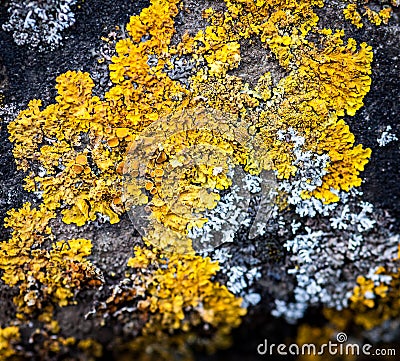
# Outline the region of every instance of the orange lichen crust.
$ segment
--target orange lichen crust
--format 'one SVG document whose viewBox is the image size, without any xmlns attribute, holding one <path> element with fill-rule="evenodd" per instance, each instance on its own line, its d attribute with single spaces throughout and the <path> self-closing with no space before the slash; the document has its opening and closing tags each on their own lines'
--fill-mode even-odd
<svg viewBox="0 0 400 361">
<path fill-rule="evenodd" d="M 232 168 L 241 165 L 248 173 L 257 174 L 271 166 L 268 155 L 264 148 L 254 146 L 252 136 L 249 132 L 247 125 L 238 122 L 227 114 L 198 107 L 175 113 L 151 124 L 131 146 L 125 161 L 124 204 L 135 220 L 135 206 L 145 206 L 147 211 L 145 230 L 142 234 L 144 239 L 166 252 L 192 252 L 191 241 L 187 236 L 189 230 L 195 226 L 202 227 L 208 220 L 201 215 L 207 210 L 215 208 L 220 198 L 218 191 L 227 189 L 233 184 L 229 173 Z"/>
<path fill-rule="evenodd" d="M 371 78 L 372 48 L 365 43 L 360 44 L 358 50 L 356 41 L 350 38 L 346 44 L 343 40 L 344 31 L 314 30 L 319 18 L 312 10 L 312 6 L 322 6 L 323 2 L 286 3 L 272 4 L 262 1 L 255 3 L 251 1 L 227 1 L 227 12 L 222 14 L 209 10 L 205 12 L 213 24 L 201 31 L 191 40 L 186 39 L 187 46 L 180 48 L 183 53 L 194 53 L 195 58 L 204 57 L 208 65 L 206 69 L 201 69 L 192 78 L 192 90 L 194 95 L 209 106 L 241 116 L 249 122 L 250 128 L 260 130 L 254 137 L 264 144 L 273 162 L 279 178 L 288 178 L 296 173 L 296 167 L 292 165 L 293 157 L 291 146 L 278 139 L 277 132 L 292 128 L 300 135 L 305 137 L 305 148 L 332 156 L 337 155 L 331 161 L 330 172 L 324 179 L 323 185 L 313 193 L 327 203 L 337 201 L 338 197 L 331 190 L 347 190 L 362 183 L 358 173 L 367 162 L 371 151 L 358 146 L 353 148 L 354 139 L 342 120 L 338 118 L 347 114 L 351 116 L 363 105 L 363 98 L 370 88 Z M 228 70 L 238 67 L 240 48 L 234 46 L 242 37 L 258 36 L 268 49 L 274 53 L 278 61 L 289 73 L 272 89 L 269 73 L 262 75 L 253 89 L 240 78 L 227 74 Z M 312 30 L 319 35 L 321 41 L 318 45 L 306 39 L 307 34 Z M 339 137 L 331 132 L 332 127 L 342 128 Z M 352 176 L 343 177 L 343 169 Z M 233 50 L 229 51 L 223 44 L 229 44 Z M 231 54 L 221 59 L 221 52 Z"/>
<path fill-rule="evenodd" d="M 242 300 L 228 291 L 226 287 L 212 281 L 213 277 L 219 269 L 218 263 L 212 261 L 208 258 L 192 255 L 171 255 L 167 257 L 143 248 L 135 247 L 135 256 L 128 261 L 128 266 L 135 269 L 136 285 L 145 290 L 138 307 L 143 312 L 148 314 L 148 320 L 142 331 L 143 335 L 173 334 L 177 332 L 189 333 L 200 325 L 206 325 L 217 332 L 216 340 L 222 340 L 227 338 L 231 329 L 236 327 L 241 323 L 241 318 L 247 311 L 241 307 Z M 209 348 L 213 347 L 217 347 L 213 343 L 209 343 Z"/>
<path fill-rule="evenodd" d="M 63 205 L 63 221 L 82 225 L 89 220 L 95 220 L 98 213 L 108 216 L 111 223 L 117 223 L 122 210 L 120 202 L 120 164 L 123 159 L 128 142 L 147 125 L 158 118 L 161 114 L 171 112 L 187 92 L 179 83 L 172 80 L 162 71 L 169 61 L 160 59 L 157 66 L 150 68 L 147 62 L 148 56 L 156 54 L 160 56 L 167 52 L 170 39 L 173 33 L 173 23 L 172 16 L 177 14 L 176 2 L 157 2 L 151 7 L 143 11 L 139 17 L 133 17 L 127 28 L 131 37 L 118 42 L 116 49 L 118 55 L 113 57 L 113 62 L 110 66 L 110 78 L 115 84 L 105 96 L 104 102 L 92 94 L 93 82 L 88 73 L 70 71 L 57 77 L 57 92 L 56 102 L 41 110 L 41 100 L 31 100 L 28 108 L 20 113 L 16 120 L 9 125 L 10 139 L 14 144 L 13 153 L 20 169 L 28 170 L 30 161 L 37 162 L 43 167 L 44 176 L 28 175 L 26 189 L 43 191 L 43 202 L 49 209 L 54 210 Z M 149 41 L 140 42 L 141 32 L 153 35 Z"/>
<path fill-rule="evenodd" d="M 357 3 L 349 3 L 343 11 L 344 17 L 345 19 L 350 21 L 354 25 L 358 28 L 363 28 L 362 17 L 366 17 L 369 22 L 377 26 L 384 24 L 388 24 L 390 18 L 392 14 L 392 8 L 389 6 L 383 7 L 380 11 L 376 11 L 372 10 L 369 6 L 363 6 L 362 10 L 358 8 Z"/>
<path fill-rule="evenodd" d="M 2 278 L 5 283 L 12 287 L 18 287 L 19 293 L 14 299 L 20 318 L 28 317 L 32 313 L 37 310 L 44 320 L 55 305 L 66 306 L 72 302 L 76 291 L 86 286 L 93 286 L 101 284 L 98 273 L 92 264 L 85 259 L 90 253 L 92 246 L 89 240 L 82 239 L 54 242 L 49 222 L 56 215 L 41 205 L 38 209 L 32 208 L 27 202 L 21 209 L 9 211 L 5 222 L 5 226 L 13 229 L 11 240 L 0 242 L 0 267 L 3 271 Z M 52 244 L 51 249 L 46 249 L 48 243 Z"/>
<path fill-rule="evenodd" d="M 353 294 L 350 299 L 350 309 L 354 311 L 354 323 L 368 330 L 381 324 L 386 320 L 398 318 L 400 315 L 400 302 L 398 296 L 400 288 L 400 267 L 396 273 L 388 273 L 383 266 L 378 268 L 375 273 L 379 275 L 387 276 L 391 279 L 389 283 L 380 281 L 377 282 L 362 276 L 357 277 L 357 285 L 354 287 Z"/>
<path fill-rule="evenodd" d="M 34 100 L 29 103 L 29 108 L 21 112 L 15 122 L 9 125 L 10 139 L 16 144 L 13 151 L 19 167 L 28 170 L 28 160 L 40 163 L 45 174 L 41 176 L 30 174 L 26 180 L 26 189 L 42 191 L 43 203 L 49 210 L 54 210 L 63 205 L 62 214 L 66 223 L 75 223 L 82 226 L 87 220 L 94 220 L 97 212 L 109 216 L 111 224 L 118 221 L 118 200 L 120 193 L 118 186 L 118 175 L 115 170 L 117 164 L 121 159 L 110 147 L 105 140 L 99 140 L 102 135 L 113 137 L 116 130 L 109 125 L 105 128 L 106 109 L 98 97 L 92 97 L 91 92 L 94 84 L 88 73 L 74 72 L 70 71 L 57 77 L 57 89 L 59 94 L 56 98 L 57 103 L 51 105 L 40 111 L 41 101 Z M 122 137 L 121 143 L 127 143 Z"/>
<path fill-rule="evenodd" d="M 398 266 L 397 271 L 393 272 L 388 272 L 384 266 L 378 267 L 373 273 L 373 275 L 360 275 L 357 277 L 353 292 L 349 299 L 349 307 L 343 311 L 339 311 L 332 309 L 324 309 L 324 315 L 335 327 L 341 330 L 349 329 L 355 325 L 360 327 L 365 330 L 370 330 L 383 324 L 383 322 L 398 319 L 400 315 L 400 301 L 398 296 L 400 289 L 400 245 L 399 250 L 398 257 L 394 260 Z"/>
<path fill-rule="evenodd" d="M 41 101 L 35 99 L 9 126 L 10 138 L 14 143 L 14 154 L 20 168 L 27 170 L 32 164 L 43 171 L 28 174 L 26 189 L 42 191 L 44 204 L 52 211 L 61 206 L 64 222 L 81 225 L 101 214 L 108 216 L 111 223 L 117 222 L 123 209 L 121 205 L 121 165 L 129 142 L 137 136 L 151 123 L 169 113 L 200 102 L 207 106 L 242 117 L 253 127 L 260 130 L 259 137 L 271 153 L 278 176 L 286 178 L 295 173 L 296 168 L 291 165 L 293 159 L 290 149 L 276 140 L 276 132 L 292 127 L 307 139 L 306 147 L 311 148 L 338 119 L 346 113 L 352 115 L 363 105 L 362 100 L 370 85 L 371 48 L 362 42 L 359 49 L 352 38 L 344 45 L 343 32 L 315 31 L 318 18 L 311 8 L 324 5 L 322 1 L 291 2 L 243 1 L 226 1 L 227 11 L 222 14 L 209 9 L 204 14 L 212 23 L 193 37 L 185 35 L 179 44 L 170 45 L 174 29 L 173 17 L 178 13 L 177 1 L 153 0 L 151 6 L 132 18 L 127 26 L 129 37 L 118 42 L 110 68 L 110 77 L 114 85 L 105 95 L 104 100 L 92 95 L 93 82 L 88 74 L 70 71 L 57 77 L 57 102 L 41 110 Z M 272 90 L 269 72 L 262 75 L 253 89 L 240 78 L 227 73 L 239 66 L 241 57 L 239 39 L 257 36 L 289 72 Z M 357 177 L 360 163 L 366 163 L 370 152 L 357 147 L 352 150 L 356 159 L 329 169 L 346 169 L 355 176 L 342 179 L 340 175 L 333 172 L 325 179 L 329 179 L 317 193 L 327 203 L 337 199 L 329 193 L 329 188 L 346 189 L 360 185 L 361 179 Z M 171 66 L 171 57 L 185 55 L 197 60 L 196 71 L 187 88 L 169 77 L 165 69 Z M 321 44 L 315 44 L 305 38 L 310 31 L 314 31 L 321 37 Z M 149 65 L 148 57 L 156 57 L 157 64 Z M 201 61 L 206 62 L 206 67 L 201 66 Z"/>
<path fill-rule="evenodd" d="M 350 22 L 358 28 L 359 28 L 363 27 L 361 14 L 358 12 L 357 8 L 357 4 L 351 3 L 347 5 L 347 6 L 343 11 L 344 16 L 346 20 L 350 20 Z"/>
<path fill-rule="evenodd" d="M 17 352 L 13 346 L 20 341 L 21 337 L 19 329 L 17 326 L 8 326 L 10 327 L 0 328 L 0 356 L 1 360 L 6 360 L 16 356 Z"/>
<path fill-rule="evenodd" d="M 350 131 L 348 126 L 343 120 L 339 120 L 335 125 L 328 127 L 319 140 L 317 150 L 319 152 L 327 152 L 329 156 L 330 160 L 328 168 L 328 172 L 323 178 L 323 185 L 311 193 L 318 199 L 322 199 L 326 203 L 334 202 L 339 200 L 337 193 L 331 190 L 340 190 L 349 191 L 352 186 L 360 186 L 362 180 L 358 177 L 359 173 L 363 170 L 371 154 L 370 148 L 364 149 L 360 144 L 354 147 L 354 136 Z M 305 193 L 304 197 L 308 199 L 309 195 Z"/>
</svg>

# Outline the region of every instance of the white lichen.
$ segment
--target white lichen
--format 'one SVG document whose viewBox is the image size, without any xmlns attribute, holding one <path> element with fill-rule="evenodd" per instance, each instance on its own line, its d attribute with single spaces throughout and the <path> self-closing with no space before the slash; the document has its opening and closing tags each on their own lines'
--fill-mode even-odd
<svg viewBox="0 0 400 361">
<path fill-rule="evenodd" d="M 380 137 L 377 138 L 377 141 L 380 147 L 386 146 L 388 144 L 394 141 L 397 141 L 398 139 L 398 138 L 395 134 L 391 132 L 392 128 L 390 125 L 388 126 L 387 126 L 380 136 Z"/>
<path fill-rule="evenodd" d="M 41 50 L 49 49 L 53 50 L 62 43 L 62 32 L 75 23 L 75 16 L 72 7 L 76 4 L 77 0 L 21 0 L 11 0 L 8 8 L 9 18 L 7 22 L 1 27 L 6 31 L 12 32 L 14 40 L 17 45 L 24 45 Z"/>
</svg>

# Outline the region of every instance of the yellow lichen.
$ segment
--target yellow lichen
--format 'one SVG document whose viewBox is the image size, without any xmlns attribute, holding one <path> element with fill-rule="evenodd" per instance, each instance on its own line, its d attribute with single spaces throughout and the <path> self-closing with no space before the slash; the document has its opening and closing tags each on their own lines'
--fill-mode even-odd
<svg viewBox="0 0 400 361">
<path fill-rule="evenodd" d="M 63 307 L 71 302 L 76 290 L 86 285 L 96 285 L 100 283 L 99 276 L 90 262 L 85 259 L 91 252 L 91 241 L 83 239 L 77 239 L 52 243 L 53 237 L 49 223 L 50 219 L 55 217 L 54 213 L 47 210 L 42 204 L 39 209 L 31 208 L 31 204 L 27 203 L 18 211 L 13 209 L 8 212 L 9 216 L 5 221 L 5 225 L 13 229 L 11 240 L 0 242 L 0 267 L 3 271 L 2 279 L 10 286 L 15 286 L 19 287 L 19 293 L 14 299 L 19 311 L 27 315 L 36 310 L 41 310 L 46 313 L 53 303 Z M 50 250 L 46 249 L 46 244 L 50 242 L 52 246 Z"/>
<path fill-rule="evenodd" d="M 343 11 L 343 13 L 345 17 L 345 19 L 350 20 L 352 24 L 359 28 L 363 27 L 362 20 L 362 18 L 360 14 L 357 10 L 357 4 L 351 3 L 352 4 L 348 4 L 346 8 Z"/>
<path fill-rule="evenodd" d="M 363 16 L 367 18 L 369 22 L 377 26 L 384 24 L 388 24 L 390 17 L 391 19 L 392 9 L 389 5 L 385 7 L 379 11 L 374 11 L 368 6 L 364 6 L 362 10 L 358 8 L 356 3 L 349 3 L 343 12 L 345 19 L 350 21 L 354 25 L 358 28 L 363 27 L 362 18 Z"/>
<path fill-rule="evenodd" d="M 382 22 L 382 20 L 380 16 L 379 17 L 379 13 L 372 10 L 370 8 L 366 6 L 364 16 L 366 16 L 371 23 L 377 26 L 379 26 Z"/>
<path fill-rule="evenodd" d="M 193 36 L 185 35 L 177 45 L 170 45 L 175 30 L 173 18 L 178 12 L 177 1 L 154 0 L 149 8 L 132 17 L 127 26 L 129 37 L 118 42 L 110 69 L 110 78 L 115 85 L 105 94 L 104 101 L 92 95 L 93 82 L 88 73 L 68 72 L 57 77 L 57 101 L 42 110 L 40 100 L 31 101 L 28 109 L 21 112 L 16 120 L 9 125 L 10 139 L 15 143 L 14 154 L 20 167 L 26 170 L 30 160 L 39 160 L 46 172 L 45 176 L 27 177 L 27 189 L 42 190 L 45 205 L 52 211 L 63 205 L 64 222 L 81 225 L 101 214 L 108 216 L 111 223 L 118 222 L 122 209 L 119 205 L 121 185 L 120 167 L 129 142 L 154 121 L 188 105 L 193 106 L 200 101 L 203 105 L 244 117 L 251 125 L 255 122 L 261 127 L 259 136 L 270 153 L 279 177 L 287 178 L 297 170 L 291 164 L 293 159 L 289 149 L 276 141 L 276 131 L 292 127 L 307 138 L 307 148 L 323 136 L 323 131 L 345 113 L 352 115 L 363 105 L 362 100 L 370 87 L 371 48 L 362 42 L 358 51 L 356 41 L 350 38 L 347 44 L 342 41 L 344 32 L 319 31 L 323 49 L 306 39 L 308 32 L 316 30 L 318 19 L 312 7 L 324 5 L 322 1 L 291 2 L 243 1 L 226 1 L 227 11 L 222 14 L 209 9 L 204 13 L 211 24 Z M 273 89 L 268 73 L 262 75 L 253 90 L 238 77 L 226 73 L 238 67 L 241 59 L 239 39 L 257 36 L 276 57 L 278 62 L 291 72 Z M 164 69 L 171 66 L 171 56 L 189 55 L 199 62 L 202 58 L 207 66 L 198 68 L 187 89 L 169 77 Z M 346 184 L 342 181 L 336 180 L 323 185 L 324 189 L 347 189 L 360 184 L 351 180 Z M 358 163 L 349 163 L 350 173 L 358 172 Z M 269 102 L 261 112 L 256 108 L 261 102 Z M 155 65 L 148 65 L 149 56 L 158 59 Z M 327 202 L 334 201 L 336 197 L 325 197 Z M 163 220 L 175 224 L 176 218 Z M 368 158 L 368 152 L 363 152 L 364 161 Z M 75 150 L 78 145 L 83 151 Z"/>
<path fill-rule="evenodd" d="M 354 288 L 352 296 L 350 298 L 351 303 L 350 308 L 355 311 L 353 318 L 355 323 L 363 327 L 368 330 L 381 324 L 386 320 L 397 318 L 400 314 L 400 302 L 398 299 L 398 294 L 400 287 L 400 271 L 394 274 L 386 272 L 385 267 L 380 267 L 376 270 L 376 274 L 386 275 L 391 277 L 391 282 L 388 284 L 381 282 L 375 282 L 362 276 L 357 276 L 357 284 Z"/>
<path fill-rule="evenodd" d="M 360 326 L 364 329 L 369 330 L 382 324 L 384 321 L 396 319 L 400 316 L 400 300 L 398 296 L 400 289 L 400 267 L 398 267 L 396 272 L 388 272 L 382 265 L 375 270 L 374 275 L 379 276 L 374 280 L 368 277 L 361 275 L 357 277 L 353 292 L 349 299 L 349 306 L 346 310 L 339 311 L 332 309 L 324 309 L 324 315 L 329 321 L 339 329 L 351 328 L 354 325 Z M 394 260 L 398 263 L 400 259 L 400 245 L 399 247 L 399 256 Z M 380 277 L 384 276 L 385 281 Z"/>
<path fill-rule="evenodd" d="M 299 347 L 300 350 L 305 350 L 305 352 L 301 352 L 298 359 L 302 361 L 315 361 L 330 360 L 334 359 L 334 355 L 324 355 L 324 352 L 317 352 L 322 349 L 322 345 L 334 340 L 335 331 L 332 327 L 328 326 L 321 327 L 311 326 L 307 324 L 303 324 L 299 326 L 297 332 L 296 343 Z M 315 345 L 317 351 L 315 354 L 312 352 L 306 352 L 309 350 L 313 350 L 306 347 L 311 344 L 311 345 Z M 346 358 L 347 361 L 350 361 L 351 359 Z"/>
<path fill-rule="evenodd" d="M 379 16 L 384 24 L 388 24 L 390 18 L 391 18 L 392 13 L 392 9 L 391 7 L 387 7 L 379 11 Z"/>
<path fill-rule="evenodd" d="M 118 55 L 113 57 L 113 62 L 110 66 L 110 78 L 115 84 L 105 96 L 104 102 L 92 94 L 93 82 L 88 73 L 68 71 L 57 78 L 57 88 L 56 104 L 52 104 L 41 111 L 41 100 L 31 101 L 27 110 L 22 111 L 14 122 L 9 125 L 10 139 L 14 144 L 14 155 L 20 168 L 28 170 L 28 160 L 39 160 L 45 169 L 47 175 L 33 177 L 37 190 L 43 191 L 44 204 L 53 211 L 61 205 L 67 208 L 62 211 L 65 223 L 74 223 L 81 225 L 96 218 L 97 213 L 107 215 L 112 223 L 118 222 L 122 209 L 115 206 L 115 200 L 120 198 L 120 175 L 117 171 L 118 165 L 123 159 L 127 145 L 130 140 L 129 135 L 141 131 L 145 126 L 158 118 L 159 114 L 172 112 L 175 97 L 181 98 L 187 91 L 176 82 L 170 79 L 163 70 L 168 61 L 160 59 L 156 67 L 150 68 L 146 61 L 149 55 L 163 55 L 173 34 L 173 22 L 172 17 L 177 11 L 175 3 L 163 1 L 154 5 L 137 17 L 132 17 L 132 24 L 128 24 L 127 28 L 132 37 L 119 42 L 116 48 Z M 161 33 L 142 43 L 135 33 L 137 29 L 140 21 L 143 30 L 151 34 Z M 75 150 L 77 146 L 84 147 L 84 155 L 88 161 L 83 164 L 76 162 L 77 157 L 84 156 Z M 32 183 L 29 175 L 27 182 Z"/>
<path fill-rule="evenodd" d="M 60 75 L 57 79 L 57 89 L 59 94 L 56 98 L 57 103 L 49 106 L 42 111 L 39 109 L 41 101 L 31 101 L 28 109 L 20 113 L 17 119 L 9 125 L 10 138 L 15 144 L 13 152 L 20 168 L 27 169 L 27 159 L 39 160 L 47 173 L 43 176 L 28 176 L 27 181 L 35 184 L 35 188 L 43 192 L 43 202 L 49 210 L 55 210 L 62 204 L 70 207 L 62 211 L 66 223 L 84 224 L 88 220 L 94 220 L 97 213 L 102 213 L 110 217 L 110 222 L 114 223 L 119 220 L 116 209 L 110 206 L 111 201 L 121 195 L 118 189 L 118 176 L 115 172 L 115 166 L 122 158 L 107 150 L 103 143 L 95 141 L 104 131 L 102 115 L 106 110 L 98 97 L 91 97 L 91 91 L 94 85 L 88 73 L 70 72 Z M 85 146 L 85 150 L 82 154 L 73 148 L 79 145 Z M 44 139 L 48 143 L 38 147 Z M 93 161 L 89 165 L 88 158 L 89 154 Z M 85 144 L 91 139 L 91 143 Z M 30 142 L 27 147 L 26 141 Z"/>
<path fill-rule="evenodd" d="M 170 361 L 173 359 L 178 359 L 182 361 L 192 361 L 196 360 L 190 347 L 198 338 L 196 334 L 192 333 L 187 333 L 173 336 L 160 333 L 156 335 L 149 335 L 136 337 L 136 338 L 119 346 L 117 350 L 118 358 L 119 361 Z"/>
<path fill-rule="evenodd" d="M 77 347 L 84 352 L 86 356 L 88 361 L 97 359 L 101 357 L 103 353 L 103 346 L 98 342 L 94 340 L 89 338 L 90 339 L 84 339 L 78 342 Z"/>
<path fill-rule="evenodd" d="M 65 337 L 57 335 L 50 334 L 42 329 L 36 329 L 34 333 L 33 332 L 33 337 L 37 336 L 42 342 L 35 344 L 40 359 L 45 360 L 49 359 L 55 355 L 55 354 L 62 357 L 61 355 L 69 355 L 71 349 L 76 343 L 76 339 L 73 337 Z"/>
<path fill-rule="evenodd" d="M 322 135 L 318 142 L 317 148 L 319 152 L 326 152 L 329 156 L 330 160 L 328 168 L 328 173 L 323 178 L 323 185 L 313 192 L 312 195 L 326 203 L 334 202 L 340 200 L 336 192 L 341 190 L 348 191 L 353 187 L 361 186 L 362 179 L 358 177 L 359 173 L 364 170 L 364 167 L 368 160 L 371 154 L 370 148 L 364 149 L 361 144 L 354 147 L 354 135 L 350 132 L 349 128 L 342 119 L 333 126 L 328 128 Z"/>
<path fill-rule="evenodd" d="M 246 171 L 257 175 L 263 170 L 272 169 L 267 152 L 260 147 L 253 148 L 251 135 L 245 125 L 238 122 L 228 114 L 213 112 L 200 107 L 195 109 L 188 109 L 183 112 L 178 112 L 150 125 L 132 145 L 125 161 L 125 174 L 126 178 L 124 190 L 125 207 L 133 213 L 131 218 L 135 219 L 134 207 L 145 205 L 147 212 L 146 225 L 143 234 L 145 240 L 165 251 L 191 252 L 190 239 L 186 237 L 189 230 L 195 226 L 200 227 L 208 220 L 201 215 L 205 210 L 215 208 L 221 196 L 215 191 L 228 189 L 232 184 L 232 180 L 227 173 L 233 168 L 241 164 Z"/>
<path fill-rule="evenodd" d="M 276 7 L 265 2 L 227 2 L 228 11 L 222 15 L 209 11 L 206 16 L 213 19 L 213 24 L 194 38 L 203 45 L 186 51 L 192 51 L 198 56 L 204 53 L 208 54 L 220 48 L 219 41 L 237 41 L 241 36 L 261 35 L 261 40 L 274 52 L 282 66 L 292 69 L 288 76 L 282 79 L 276 87 L 270 90 L 268 85 L 265 100 L 269 100 L 262 112 L 252 110 L 261 100 L 259 84 L 252 90 L 237 77 L 226 74 L 228 66 L 223 67 L 218 77 L 200 70 L 193 78 L 192 87 L 194 93 L 197 97 L 204 96 L 203 102 L 223 111 L 228 111 L 234 114 L 239 110 L 250 123 L 256 121 L 261 133 L 255 136 L 261 138 L 278 172 L 278 177 L 287 178 L 296 172 L 296 167 L 292 166 L 291 146 L 277 140 L 277 131 L 292 128 L 305 137 L 307 150 L 317 148 L 333 155 L 336 149 L 348 147 L 348 152 L 355 153 L 346 161 L 341 170 L 357 175 L 370 156 L 370 151 L 357 147 L 350 151 L 345 138 L 329 145 L 322 141 L 328 137 L 329 131 L 335 124 L 340 116 L 353 115 L 363 105 L 362 99 L 369 90 L 371 80 L 369 76 L 372 59 L 371 47 L 362 42 L 358 51 L 355 39 L 349 39 L 346 45 L 342 39 L 345 33 L 341 31 L 320 30 L 322 49 L 304 38 L 318 21 L 308 2 L 299 7 L 308 15 L 307 20 L 289 16 L 291 10 L 297 14 L 299 6 L 285 4 Z M 326 193 L 323 189 L 347 190 L 360 184 L 360 178 L 347 177 L 343 181 L 337 171 L 325 178 L 326 182 L 315 194 Z M 327 203 L 339 200 L 332 194 L 319 195 Z M 284 26 L 287 35 L 281 36 L 280 26 Z M 338 166 L 338 159 L 334 159 L 335 166 Z M 242 96 L 250 96 L 251 102 Z M 324 144 L 314 145 L 320 140 Z M 268 73 L 260 77 L 260 82 Z M 229 66 L 236 66 L 233 61 Z M 218 37 L 212 34 L 223 34 Z M 284 12 L 286 6 L 290 8 Z"/>
<path fill-rule="evenodd" d="M 128 261 L 129 266 L 136 267 L 135 271 L 145 291 L 145 302 L 141 302 L 141 311 L 150 313 L 149 320 L 142 331 L 144 335 L 156 334 L 160 332 L 172 333 L 177 330 L 188 332 L 201 323 L 207 324 L 223 334 L 228 335 L 231 329 L 239 325 L 241 318 L 247 311 L 241 307 L 241 300 L 228 291 L 226 287 L 212 281 L 211 279 L 219 269 L 219 265 L 208 258 L 191 255 L 172 255 L 168 258 L 157 255 L 148 250 L 135 247 L 135 257 Z M 155 268 L 151 273 L 145 270 L 150 268 Z"/>
<path fill-rule="evenodd" d="M 17 352 L 14 347 L 14 344 L 19 342 L 21 338 L 20 332 L 18 326 L 8 326 L 10 327 L 0 328 L 0 356 L 1 360 L 6 360 L 10 359 L 17 354 Z"/>
</svg>

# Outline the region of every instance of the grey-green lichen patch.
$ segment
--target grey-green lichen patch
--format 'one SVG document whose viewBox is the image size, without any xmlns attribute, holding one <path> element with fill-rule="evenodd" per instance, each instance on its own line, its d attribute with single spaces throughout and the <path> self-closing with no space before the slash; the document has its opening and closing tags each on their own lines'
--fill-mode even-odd
<svg viewBox="0 0 400 361">
<path fill-rule="evenodd" d="M 18 45 L 26 45 L 31 48 L 38 48 L 39 50 L 54 49 L 62 43 L 63 36 L 62 32 L 67 28 L 74 24 L 75 20 L 74 8 L 78 0 L 11 0 L 8 6 L 9 17 L 7 22 L 2 25 L 2 29 L 9 32 L 12 32 L 14 40 Z"/>
</svg>

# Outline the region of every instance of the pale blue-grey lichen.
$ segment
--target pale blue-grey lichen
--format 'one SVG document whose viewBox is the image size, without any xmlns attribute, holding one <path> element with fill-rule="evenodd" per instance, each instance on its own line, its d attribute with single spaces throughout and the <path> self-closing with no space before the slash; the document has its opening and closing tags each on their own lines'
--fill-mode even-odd
<svg viewBox="0 0 400 361">
<path fill-rule="evenodd" d="M 398 138 L 395 133 L 392 132 L 392 128 L 389 124 L 377 139 L 377 142 L 380 147 L 386 146 L 386 145 L 390 143 L 398 140 Z"/>
<path fill-rule="evenodd" d="M 62 32 L 75 23 L 75 16 L 72 9 L 78 0 L 11 0 L 8 8 L 9 18 L 7 22 L 1 27 L 6 31 L 12 32 L 14 40 L 17 45 L 26 45 L 32 48 L 38 48 L 39 50 L 50 49 L 54 49 L 62 43 Z"/>
<path fill-rule="evenodd" d="M 293 227 L 293 220 L 288 217 L 283 217 L 284 222 L 291 231 L 287 233 L 288 238 L 284 245 L 288 252 L 287 269 L 289 274 L 294 276 L 296 285 L 293 293 L 294 301 L 289 298 L 275 300 L 275 308 L 272 312 L 273 316 L 284 316 L 288 322 L 295 322 L 303 316 L 308 307 L 322 305 L 340 310 L 347 307 L 349 298 L 351 296 L 357 275 L 361 274 L 379 277 L 370 271 L 383 264 L 392 271 L 397 270 L 394 261 L 397 253 L 400 236 L 392 233 L 381 221 L 382 215 L 368 203 L 361 200 L 362 193 L 353 189 L 348 194 L 341 194 L 341 201 L 335 205 L 329 216 L 322 215 L 301 217 L 297 219 L 296 227 Z"/>
</svg>

